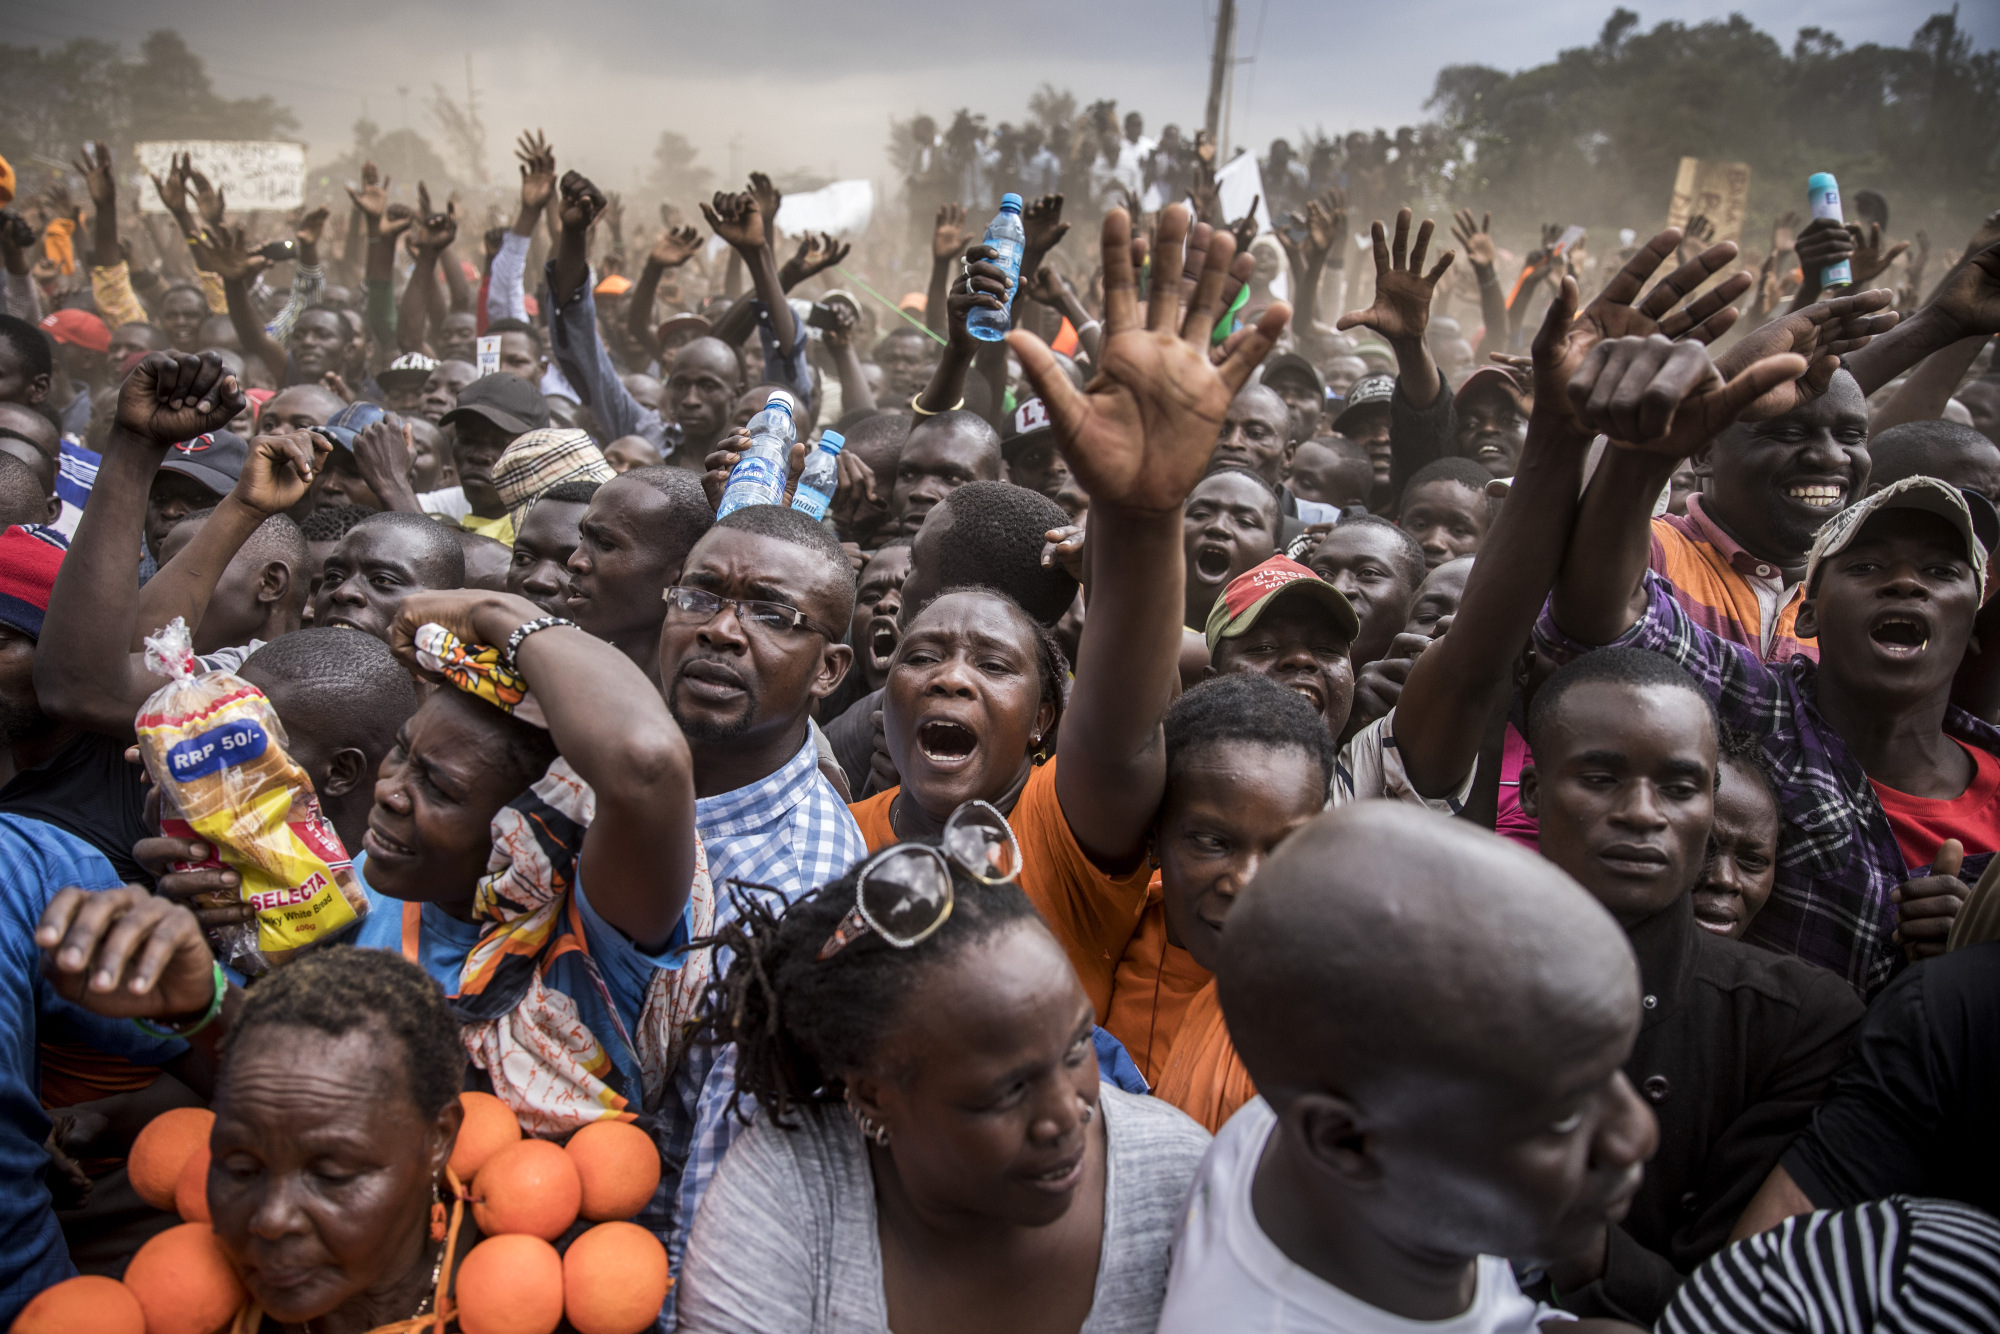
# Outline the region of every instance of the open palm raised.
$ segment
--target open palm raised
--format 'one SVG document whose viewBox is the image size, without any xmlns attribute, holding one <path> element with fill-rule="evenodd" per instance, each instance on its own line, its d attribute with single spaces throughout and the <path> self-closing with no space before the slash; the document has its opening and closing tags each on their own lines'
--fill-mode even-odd
<svg viewBox="0 0 2000 1334">
<path fill-rule="evenodd" d="M 1275 302 L 1241 335 L 1219 367 L 1208 360 L 1209 338 L 1223 307 L 1221 296 L 1235 259 L 1239 282 L 1248 276 L 1250 256 L 1237 256 L 1234 236 L 1220 228 L 1209 235 L 1206 255 L 1186 255 L 1191 215 L 1177 204 L 1160 215 L 1152 270 L 1155 275 L 1180 274 L 1199 267 L 1201 273 L 1183 319 L 1179 282 L 1155 281 L 1142 324 L 1135 273 L 1145 245 L 1135 246 L 1128 213 L 1115 208 L 1103 220 L 1100 239 L 1105 282 L 1105 328 L 1100 371 L 1083 391 L 1075 388 L 1059 368 L 1046 344 L 1032 333 L 1016 329 L 1007 340 L 1049 412 L 1061 453 L 1095 505 L 1155 514 L 1177 509 L 1206 471 L 1229 405 L 1290 319 L 1289 307 Z"/>
</svg>

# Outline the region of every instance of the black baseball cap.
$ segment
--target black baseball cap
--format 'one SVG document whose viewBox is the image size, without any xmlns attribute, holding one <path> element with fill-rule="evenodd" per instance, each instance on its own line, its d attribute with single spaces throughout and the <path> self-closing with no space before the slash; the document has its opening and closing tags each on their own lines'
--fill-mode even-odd
<svg viewBox="0 0 2000 1334">
<path fill-rule="evenodd" d="M 1263 365 L 1259 382 L 1268 385 L 1274 378 L 1282 378 L 1287 375 L 1303 376 L 1313 387 L 1322 400 L 1327 392 L 1323 374 L 1310 360 L 1295 352 L 1283 352 L 1272 357 Z"/>
<path fill-rule="evenodd" d="M 1332 425 L 1337 433 L 1346 434 L 1362 409 L 1378 407 L 1384 412 L 1388 412 L 1396 387 L 1396 377 L 1384 374 L 1363 376 L 1350 387 L 1344 406 Z"/>
<path fill-rule="evenodd" d="M 247 457 L 248 445 L 243 438 L 228 430 L 217 430 L 174 445 L 160 465 L 161 471 L 175 472 L 193 479 L 219 496 L 228 494 L 234 487 Z"/>
<path fill-rule="evenodd" d="M 1037 396 L 1023 400 L 1002 422 L 1001 443 L 1003 457 L 1012 459 L 1023 448 L 1032 443 L 1053 437 L 1053 426 L 1044 401 Z"/>
<path fill-rule="evenodd" d="M 442 426 L 470 416 L 481 418 L 516 436 L 548 427 L 550 418 L 547 404 L 536 385 L 512 373 L 498 372 L 472 381 L 459 392 L 455 407 L 439 420 Z"/>
</svg>

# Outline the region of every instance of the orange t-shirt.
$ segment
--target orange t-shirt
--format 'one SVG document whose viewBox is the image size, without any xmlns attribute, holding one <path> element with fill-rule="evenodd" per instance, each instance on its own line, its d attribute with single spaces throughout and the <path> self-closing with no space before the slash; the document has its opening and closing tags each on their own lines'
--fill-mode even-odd
<svg viewBox="0 0 2000 1334">
<path fill-rule="evenodd" d="M 1235 1051 L 1226 1027 L 1215 984 L 1211 981 L 1192 998 L 1185 1012 L 1166 1067 L 1154 1091 L 1156 1097 L 1175 1106 L 1214 1133 L 1257 1092 L 1252 1079 Z"/>
<path fill-rule="evenodd" d="M 1098 1015 L 1110 1012 L 1113 973 L 1139 923 L 1145 904 L 1150 870 L 1144 861 L 1122 876 L 1110 876 L 1095 866 L 1078 844 L 1061 809 L 1055 788 L 1056 759 L 1035 768 L 1008 818 L 1022 852 L 1023 866 L 1019 884 L 1065 949 Z M 899 786 L 849 806 L 871 853 L 901 841 L 891 825 L 890 810 Z"/>
<path fill-rule="evenodd" d="M 1111 1002 L 1100 1023 L 1124 1045 L 1150 1086 L 1159 1083 L 1191 999 L 1212 980 L 1212 974 L 1196 962 L 1186 950 L 1168 941 L 1160 875 L 1155 871 L 1148 886 L 1145 912 L 1115 970 Z"/>
</svg>

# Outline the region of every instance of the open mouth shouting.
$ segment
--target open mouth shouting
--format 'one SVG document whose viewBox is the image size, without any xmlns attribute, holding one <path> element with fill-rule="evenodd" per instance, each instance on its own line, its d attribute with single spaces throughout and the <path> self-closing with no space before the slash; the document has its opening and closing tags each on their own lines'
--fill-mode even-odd
<svg viewBox="0 0 2000 1334">
<path fill-rule="evenodd" d="M 1930 636 L 1930 627 L 1923 617 L 1908 612 L 1888 612 L 1876 617 L 1869 629 L 1869 637 L 1879 650 L 1892 659 L 1905 660 L 1920 656 L 1927 646 Z"/>
<path fill-rule="evenodd" d="M 866 631 L 866 647 L 870 657 L 870 668 L 877 672 L 886 672 L 901 636 L 894 617 L 875 616 L 869 620 Z"/>
<path fill-rule="evenodd" d="M 916 732 L 917 748 L 927 762 L 935 768 L 948 771 L 960 769 L 970 764 L 978 749 L 978 736 L 964 724 L 944 719 L 933 719 L 919 725 Z"/>
<path fill-rule="evenodd" d="M 1203 584 L 1221 584 L 1228 578 L 1233 562 L 1232 553 L 1228 547 L 1212 542 L 1203 542 L 1194 549 L 1193 573 Z"/>
</svg>

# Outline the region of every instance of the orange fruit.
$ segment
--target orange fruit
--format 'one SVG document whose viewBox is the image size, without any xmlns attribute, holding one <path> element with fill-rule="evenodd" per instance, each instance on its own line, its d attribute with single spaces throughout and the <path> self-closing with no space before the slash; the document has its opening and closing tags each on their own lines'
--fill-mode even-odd
<svg viewBox="0 0 2000 1334">
<path fill-rule="evenodd" d="M 462 1334 L 552 1334 L 563 1317 L 564 1272 L 562 1259 L 547 1241 L 531 1236 L 513 1234 L 488 1237 L 468 1253 L 456 1274 L 455 1295 Z"/>
<path fill-rule="evenodd" d="M 593 1221 L 628 1219 L 645 1207 L 656 1191 L 661 1178 L 660 1156 L 650 1136 L 632 1122 L 601 1120 L 586 1125 L 570 1138 L 565 1148 L 577 1169 L 582 1187 L 580 1216 Z"/>
<path fill-rule="evenodd" d="M 563 1280 L 566 1316 L 579 1334 L 636 1334 L 654 1327 L 669 1288 L 668 1257 L 656 1235 L 630 1222 L 606 1222 L 589 1229 L 573 1242 L 563 1256 Z"/>
<path fill-rule="evenodd" d="M 197 1147 L 206 1147 L 215 1119 L 213 1112 L 200 1108 L 176 1108 L 154 1118 L 135 1136 L 127 1164 L 132 1185 L 143 1200 L 156 1209 L 173 1210 L 177 1183 L 184 1166 Z"/>
<path fill-rule="evenodd" d="M 174 1202 L 176 1211 L 185 1222 L 209 1223 L 211 1218 L 206 1197 L 206 1189 L 211 1157 L 207 1143 L 202 1143 L 189 1157 L 177 1181 Z"/>
<path fill-rule="evenodd" d="M 581 1201 L 581 1181 L 568 1153 L 548 1140 L 526 1139 L 497 1151 L 478 1172 L 472 1189 L 475 1221 L 485 1236 L 520 1232 L 552 1242 L 576 1220 Z"/>
<path fill-rule="evenodd" d="M 245 1291 L 208 1223 L 183 1223 L 153 1237 L 140 1248 L 127 1267 L 124 1281 L 144 1311 L 147 1334 L 211 1334 L 226 1324 L 245 1300 Z"/>
<path fill-rule="evenodd" d="M 501 1099 L 483 1092 L 469 1091 L 460 1095 L 464 1118 L 449 1161 L 450 1170 L 463 1182 L 469 1183 L 484 1164 L 496 1151 L 522 1139 L 522 1132 L 515 1114 Z"/>
<path fill-rule="evenodd" d="M 79 1331 L 90 1331 L 94 1334 L 146 1334 L 145 1315 L 135 1295 L 123 1284 L 107 1277 L 86 1275 L 69 1279 L 44 1290 L 26 1305 L 11 1327 L 10 1334 L 75 1334 Z"/>
</svg>

